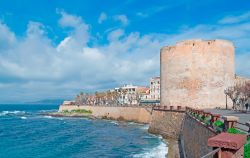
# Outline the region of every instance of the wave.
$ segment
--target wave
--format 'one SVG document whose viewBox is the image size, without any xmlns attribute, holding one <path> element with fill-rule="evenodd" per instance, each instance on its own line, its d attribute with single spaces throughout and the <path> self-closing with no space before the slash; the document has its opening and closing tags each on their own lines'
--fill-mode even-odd
<svg viewBox="0 0 250 158">
<path fill-rule="evenodd" d="M 13 115 L 23 115 L 27 112 L 23 111 L 13 110 L 15 111 L 4 111 L 0 112 L 0 116 Z"/>
<path fill-rule="evenodd" d="M 19 118 L 23 119 L 27 119 L 27 117 L 23 117 L 25 116 Z"/>
<path fill-rule="evenodd" d="M 110 123 L 117 125 L 118 125 L 120 124 L 116 121 L 111 121 Z"/>
<path fill-rule="evenodd" d="M 142 153 L 133 155 L 134 158 L 165 158 L 168 152 L 168 149 L 166 144 L 162 141 L 161 142 L 157 147 L 150 149 L 145 149 L 147 150 Z"/>
<path fill-rule="evenodd" d="M 43 116 L 43 118 L 50 119 L 65 120 L 63 119 L 65 118 L 57 117 L 47 116 Z"/>
<path fill-rule="evenodd" d="M 50 116 L 44 116 L 44 118 L 52 119 L 54 117 Z"/>
<path fill-rule="evenodd" d="M 40 110 L 37 112 L 41 113 L 45 113 L 56 112 L 59 110 L 57 109 L 52 109 L 48 110 Z"/>
<path fill-rule="evenodd" d="M 149 129 L 149 125 L 147 124 L 145 125 L 140 126 L 140 129 L 144 130 L 148 130 Z"/>
</svg>

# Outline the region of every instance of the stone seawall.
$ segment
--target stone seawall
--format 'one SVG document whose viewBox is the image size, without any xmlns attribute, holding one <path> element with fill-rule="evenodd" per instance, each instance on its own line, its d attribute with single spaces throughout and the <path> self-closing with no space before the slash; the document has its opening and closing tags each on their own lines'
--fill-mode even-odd
<svg viewBox="0 0 250 158">
<path fill-rule="evenodd" d="M 154 110 L 151 112 L 152 108 L 148 107 L 138 107 L 106 106 L 91 106 L 61 105 L 59 111 L 68 110 L 73 110 L 82 109 L 91 110 L 94 117 L 104 118 L 122 121 L 131 121 L 139 123 L 148 123 L 149 127 L 148 131 L 153 134 L 160 135 L 167 140 L 168 144 L 168 158 L 178 158 L 182 157 L 193 158 L 199 158 L 212 151 L 212 148 L 207 146 L 208 138 L 212 137 L 216 135 L 216 133 L 210 129 L 206 127 L 200 122 L 190 116 L 183 111 L 173 110 Z"/>
<path fill-rule="evenodd" d="M 178 112 L 164 111 L 156 111 L 154 110 L 152 114 L 152 117 L 149 128 L 149 132 L 152 133 L 161 135 L 165 138 L 177 139 L 178 140 L 181 132 L 181 128 L 183 119 L 185 115 L 185 113 Z"/>
<path fill-rule="evenodd" d="M 207 144 L 208 138 L 212 137 L 216 135 L 215 132 L 212 131 L 193 118 L 186 114 L 185 117 L 181 134 L 181 140 L 183 141 L 184 149 L 187 158 L 199 158 L 203 156 L 212 151 L 212 148 L 207 146 Z"/>
<path fill-rule="evenodd" d="M 181 131 L 182 123 L 185 115 L 186 114 L 182 112 L 170 111 L 160 111 L 154 110 L 152 114 L 151 122 L 150 123 L 149 129 L 148 131 L 153 134 L 161 135 L 163 138 L 167 139 L 169 151 L 168 149 L 168 158 L 178 158 L 180 157 L 179 142 L 179 138 Z"/>
<path fill-rule="evenodd" d="M 73 105 L 67 106 L 69 105 L 61 105 L 58 111 L 69 110 L 84 109 L 93 111 L 92 112 L 92 115 L 96 117 L 103 118 L 118 120 L 131 121 L 139 123 L 149 123 L 151 119 L 151 108 L 141 107 L 131 107 L 113 106 L 86 106 L 80 105 L 82 106 Z"/>
</svg>

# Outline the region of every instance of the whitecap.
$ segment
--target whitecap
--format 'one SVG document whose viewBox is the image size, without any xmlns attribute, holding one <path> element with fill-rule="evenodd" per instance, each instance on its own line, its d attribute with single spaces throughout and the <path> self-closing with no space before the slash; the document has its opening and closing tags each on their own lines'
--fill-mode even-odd
<svg viewBox="0 0 250 158">
<path fill-rule="evenodd" d="M 64 119 L 64 118 L 59 117 L 47 116 L 43 116 L 43 118 L 50 119 L 65 120 Z"/>
<path fill-rule="evenodd" d="M 115 121 L 111 121 L 110 123 L 117 125 L 119 125 L 119 123 Z"/>
<path fill-rule="evenodd" d="M 11 115 L 22 115 L 26 113 L 25 111 L 21 111 L 15 110 L 13 111 L 2 111 L 0 114 L 0 116 Z"/>
<path fill-rule="evenodd" d="M 54 117 L 50 116 L 44 116 L 44 118 L 52 119 Z"/>
<path fill-rule="evenodd" d="M 19 118 L 23 119 L 27 119 L 27 117 L 23 117 L 25 116 Z"/>
<path fill-rule="evenodd" d="M 168 152 L 168 150 L 167 145 L 163 142 L 161 142 L 157 147 L 150 149 L 144 149 L 147 150 L 142 153 L 133 155 L 134 158 L 165 158 Z"/>
<path fill-rule="evenodd" d="M 143 125 L 139 127 L 140 129 L 144 130 L 148 130 L 149 129 L 149 125 Z"/>
</svg>

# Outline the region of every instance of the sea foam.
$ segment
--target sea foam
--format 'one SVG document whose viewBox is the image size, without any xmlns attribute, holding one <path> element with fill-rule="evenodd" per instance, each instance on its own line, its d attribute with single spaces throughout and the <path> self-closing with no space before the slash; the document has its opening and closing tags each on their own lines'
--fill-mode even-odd
<svg viewBox="0 0 250 158">
<path fill-rule="evenodd" d="M 0 112 L 0 116 L 13 115 L 21 115 L 25 114 L 25 111 L 21 111 L 15 110 L 13 111 L 4 111 Z"/>
<path fill-rule="evenodd" d="M 19 118 L 23 119 L 27 119 L 27 117 L 23 117 L 25 116 Z"/>
<path fill-rule="evenodd" d="M 50 116 L 44 116 L 44 118 L 52 119 L 54 117 Z"/>
<path fill-rule="evenodd" d="M 134 158 L 165 158 L 168 152 L 168 150 L 167 145 L 163 142 L 161 142 L 157 147 L 150 149 L 145 149 L 147 150 L 142 153 L 133 155 Z"/>
</svg>

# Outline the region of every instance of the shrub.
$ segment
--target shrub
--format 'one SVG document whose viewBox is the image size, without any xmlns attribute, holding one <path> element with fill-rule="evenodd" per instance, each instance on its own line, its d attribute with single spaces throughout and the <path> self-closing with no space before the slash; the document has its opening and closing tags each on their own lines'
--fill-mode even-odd
<svg viewBox="0 0 250 158">
<path fill-rule="evenodd" d="M 230 128 L 226 131 L 229 133 L 234 134 L 246 134 L 246 133 L 239 130 L 235 128 Z"/>
<path fill-rule="evenodd" d="M 222 121 L 218 120 L 213 123 L 214 129 L 218 132 L 222 132 L 224 128 L 224 123 Z"/>
<path fill-rule="evenodd" d="M 85 114 L 91 114 L 93 112 L 90 110 L 82 109 L 78 109 L 76 110 L 75 110 L 70 111 L 74 113 Z"/>
<path fill-rule="evenodd" d="M 250 141 L 248 141 L 244 146 L 244 158 L 250 158 Z"/>
<path fill-rule="evenodd" d="M 247 138 L 247 142 L 244 146 L 244 158 L 250 158 L 250 138 Z M 229 128 L 227 132 L 233 134 L 248 134 L 246 133 L 241 131 L 235 128 Z"/>
<path fill-rule="evenodd" d="M 206 125 L 210 125 L 210 123 L 211 117 L 209 116 L 205 117 L 204 118 L 204 122 Z"/>
<path fill-rule="evenodd" d="M 69 110 L 64 110 L 61 112 L 65 113 L 69 113 Z"/>
</svg>

